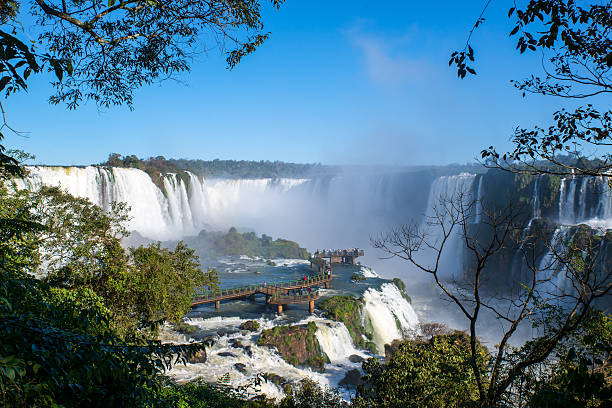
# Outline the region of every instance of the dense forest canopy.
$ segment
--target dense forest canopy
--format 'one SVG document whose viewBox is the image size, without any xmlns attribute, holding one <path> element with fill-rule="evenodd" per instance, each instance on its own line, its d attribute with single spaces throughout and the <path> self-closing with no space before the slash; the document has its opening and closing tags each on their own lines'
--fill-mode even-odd
<svg viewBox="0 0 612 408">
<path fill-rule="evenodd" d="M 189 171 L 204 177 L 246 179 L 271 178 L 306 178 L 321 175 L 328 175 L 337 174 L 340 169 L 336 166 L 326 166 L 319 163 L 306 164 L 277 161 L 217 160 L 167 159 L 163 156 L 151 157 L 147 159 L 141 159 L 134 155 L 123 156 L 112 152 L 107 160 L 100 165 L 106 166 L 138 168 L 148 173 L 152 178 L 158 177 L 160 173 L 177 173 L 185 171 Z"/>
<path fill-rule="evenodd" d="M 215 232 L 202 230 L 197 236 L 191 237 L 185 237 L 185 242 L 198 253 L 199 256 L 226 255 L 245 255 L 253 257 L 260 257 L 270 259 L 278 258 L 295 259 L 309 259 L 310 255 L 308 251 L 304 248 L 300 247 L 298 243 L 288 240 L 280 238 L 275 240 L 271 237 L 265 234 L 259 237 L 253 231 L 242 233 L 238 232 L 236 228 L 232 227 L 226 232 Z"/>
<path fill-rule="evenodd" d="M 358 164 L 341 166 L 335 165 L 324 165 L 320 163 L 295 163 L 279 161 L 227 160 L 173 159 L 160 156 L 146 158 L 140 158 L 135 155 L 123 155 L 116 153 L 111 153 L 106 161 L 99 164 L 103 166 L 137 168 L 146 172 L 156 181 L 161 174 L 189 171 L 204 177 L 238 179 L 279 178 L 307 178 L 348 174 L 369 174 L 403 172 L 419 172 L 428 173 L 434 177 L 462 172 L 479 173 L 487 171 L 480 163 L 454 163 L 446 165 L 390 166 L 362 166 Z"/>
</svg>

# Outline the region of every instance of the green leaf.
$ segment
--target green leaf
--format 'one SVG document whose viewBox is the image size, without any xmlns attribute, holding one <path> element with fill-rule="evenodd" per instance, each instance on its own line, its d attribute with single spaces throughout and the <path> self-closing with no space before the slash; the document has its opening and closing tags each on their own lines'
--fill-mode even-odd
<svg viewBox="0 0 612 408">
<path fill-rule="evenodd" d="M 10 82 L 12 78 L 9 76 L 5 76 L 0 79 L 0 91 L 3 90 L 6 85 Z"/>
<path fill-rule="evenodd" d="M 59 61 L 55 59 L 51 59 L 50 62 L 52 65 L 54 69 L 56 75 L 59 80 L 62 81 L 63 77 L 63 70 Z"/>
</svg>

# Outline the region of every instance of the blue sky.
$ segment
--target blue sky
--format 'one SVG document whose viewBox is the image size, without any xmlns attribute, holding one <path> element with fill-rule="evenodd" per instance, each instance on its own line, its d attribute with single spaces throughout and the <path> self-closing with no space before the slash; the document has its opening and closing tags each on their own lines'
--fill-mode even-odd
<svg viewBox="0 0 612 408">
<path fill-rule="evenodd" d="M 214 48 L 194 61 L 191 73 L 182 78 L 182 83 L 168 81 L 136 91 L 135 111 L 122 107 L 100 110 L 90 103 L 74 111 L 46 103 L 52 91 L 45 75 L 33 79 L 28 93 L 10 97 L 4 104 L 12 127 L 29 133 L 26 138 L 7 134 L 7 146 L 20 148 L 36 155 L 38 164 L 89 164 L 103 161 L 111 151 L 143 157 L 162 155 L 175 158 L 273 160 L 335 164 L 437 164 L 474 162 L 482 148 L 492 145 L 509 148 L 508 139 L 516 125 L 546 124 L 554 111 L 568 102 L 562 100 L 535 96 L 522 97 L 510 84 L 510 79 L 521 79 L 540 66 L 539 55 L 518 55 L 508 34 L 513 27 L 506 17 L 507 2 L 493 2 L 486 16 L 487 22 L 476 32 L 472 42 L 477 54 L 478 76 L 461 81 L 447 64 L 451 52 L 461 47 L 484 2 L 333 1 L 289 0 L 279 11 L 267 10 L 263 17 L 272 38 L 231 72 L 225 69 L 224 55 Z"/>
</svg>

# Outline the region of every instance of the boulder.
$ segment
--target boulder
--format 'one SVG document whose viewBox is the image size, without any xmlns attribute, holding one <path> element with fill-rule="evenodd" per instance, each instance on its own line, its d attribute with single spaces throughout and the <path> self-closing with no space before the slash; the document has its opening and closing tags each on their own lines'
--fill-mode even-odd
<svg viewBox="0 0 612 408">
<path fill-rule="evenodd" d="M 352 363 L 360 363 L 364 361 L 365 359 L 362 357 L 358 355 L 354 354 L 349 357 L 349 361 Z"/>
<path fill-rule="evenodd" d="M 257 321 L 251 320 L 248 321 L 244 322 L 238 327 L 242 330 L 255 331 L 256 331 L 260 328 L 260 324 Z"/>
<path fill-rule="evenodd" d="M 339 382 L 339 385 L 349 388 L 355 388 L 362 383 L 362 373 L 357 369 L 351 369 L 346 373 L 344 378 Z"/>
<path fill-rule="evenodd" d="M 188 362 L 193 364 L 202 363 L 206 362 L 207 358 L 207 356 L 206 351 L 202 349 L 197 352 L 191 357 L 188 360 Z"/>
</svg>

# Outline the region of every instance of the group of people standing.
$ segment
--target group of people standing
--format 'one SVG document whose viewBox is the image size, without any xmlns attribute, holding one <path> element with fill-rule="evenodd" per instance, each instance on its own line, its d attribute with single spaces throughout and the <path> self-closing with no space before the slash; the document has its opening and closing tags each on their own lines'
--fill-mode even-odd
<svg viewBox="0 0 612 408">
<path fill-rule="evenodd" d="M 350 249 L 337 250 L 332 249 L 322 250 L 317 249 L 314 254 L 316 256 L 320 255 L 327 256 L 358 256 L 359 254 L 359 249 L 357 248 L 352 248 Z"/>
</svg>

